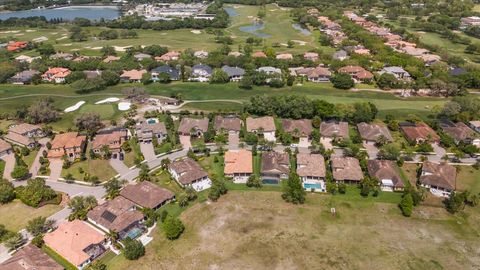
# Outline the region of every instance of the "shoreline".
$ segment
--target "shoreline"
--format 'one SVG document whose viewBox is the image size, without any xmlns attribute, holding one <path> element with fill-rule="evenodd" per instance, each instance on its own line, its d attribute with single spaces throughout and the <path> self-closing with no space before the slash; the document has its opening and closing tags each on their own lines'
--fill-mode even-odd
<svg viewBox="0 0 480 270">
<path fill-rule="evenodd" d="M 27 9 L 11 11 L 13 10 L 4 10 L 0 11 L 0 14 L 5 14 L 19 12 L 37 11 L 59 9 L 59 10 L 63 9 L 72 8 L 89 8 L 96 9 L 103 8 L 116 9 L 120 11 L 121 11 L 121 5 L 108 5 L 104 4 L 98 5 L 94 5 L 90 4 L 86 5 L 81 5 L 78 4 L 74 5 L 69 5 L 53 6 L 41 8 Z"/>
</svg>

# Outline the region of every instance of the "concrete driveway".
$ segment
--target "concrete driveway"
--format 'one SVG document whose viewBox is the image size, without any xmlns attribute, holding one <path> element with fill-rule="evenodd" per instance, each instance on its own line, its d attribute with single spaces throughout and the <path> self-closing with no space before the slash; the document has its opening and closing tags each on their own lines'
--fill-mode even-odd
<svg viewBox="0 0 480 270">
<path fill-rule="evenodd" d="M 369 159 L 372 160 L 377 158 L 377 153 L 378 155 L 379 150 L 375 145 L 371 144 L 363 143 L 363 147 L 366 149 Z"/>
<path fill-rule="evenodd" d="M 0 158 L 6 162 L 3 175 L 3 178 L 8 180 L 12 180 L 11 173 L 13 172 L 15 165 L 15 154 L 13 153 L 11 153 Z"/>
<path fill-rule="evenodd" d="M 299 140 L 299 142 L 298 147 L 301 148 L 307 148 L 311 146 L 311 144 L 309 140 L 307 139 L 309 138 L 301 137 Z"/>
<path fill-rule="evenodd" d="M 428 160 L 434 162 L 440 162 L 442 161 L 442 157 L 446 155 L 446 150 L 438 145 L 434 143 L 431 144 L 431 145 L 435 153 L 435 155 L 430 155 L 428 156 Z"/>
<path fill-rule="evenodd" d="M 185 149 L 187 150 L 190 149 L 192 145 L 191 144 L 190 136 L 180 136 L 180 142 L 184 150 Z"/>
<path fill-rule="evenodd" d="M 50 167 L 50 173 L 49 180 L 53 181 L 57 181 L 61 176 L 62 168 L 63 164 L 63 160 L 58 158 L 53 158 L 55 159 L 49 159 L 50 163 L 49 169 Z"/>
<path fill-rule="evenodd" d="M 229 133 L 228 136 L 228 145 L 230 146 L 229 149 L 233 149 L 238 148 L 239 142 L 240 144 L 239 134 L 235 133 Z"/>
<path fill-rule="evenodd" d="M 155 154 L 153 143 L 149 143 L 141 142 L 140 145 L 140 149 L 146 161 L 150 160 L 155 159 L 156 155 Z"/>
<path fill-rule="evenodd" d="M 333 139 L 327 138 L 322 138 L 321 137 L 320 142 L 324 147 L 327 150 L 331 150 L 333 149 L 332 140 Z"/>
<path fill-rule="evenodd" d="M 122 175 L 128 173 L 129 169 L 124 163 L 124 162 L 118 159 L 110 159 L 109 162 L 110 164 L 118 174 Z"/>
</svg>

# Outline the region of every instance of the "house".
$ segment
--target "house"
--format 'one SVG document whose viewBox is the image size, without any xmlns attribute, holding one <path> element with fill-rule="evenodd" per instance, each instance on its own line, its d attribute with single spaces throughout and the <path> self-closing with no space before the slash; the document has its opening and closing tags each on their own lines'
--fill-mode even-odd
<svg viewBox="0 0 480 270">
<path fill-rule="evenodd" d="M 9 82 L 13 84 L 18 84 L 22 85 L 25 84 L 29 84 L 32 80 L 33 77 L 40 74 L 37 70 L 26 70 L 16 73 L 14 76 L 9 79 Z"/>
<path fill-rule="evenodd" d="M 86 136 L 81 136 L 76 132 L 69 132 L 67 133 L 57 134 L 54 138 L 51 143 L 51 148 L 48 152 L 48 158 L 61 158 L 65 155 L 69 161 L 74 161 L 75 159 L 79 159 L 82 155 L 84 151 L 86 144 Z"/>
<path fill-rule="evenodd" d="M 430 189 L 430 192 L 435 195 L 445 197 L 449 196 L 451 192 L 456 190 L 456 168 L 446 163 L 435 163 L 427 161 L 422 164 L 421 174 L 419 178 L 419 182 L 421 186 Z"/>
<path fill-rule="evenodd" d="M 228 76 L 230 81 L 236 82 L 240 81 L 245 73 L 245 70 L 241 68 L 237 67 L 232 67 L 226 65 L 221 68 Z"/>
<path fill-rule="evenodd" d="M 179 125 L 178 129 L 178 133 L 183 136 L 192 136 L 199 137 L 203 136 L 203 133 L 207 132 L 208 128 L 209 122 L 208 118 L 197 119 L 193 118 L 182 118 Z"/>
<path fill-rule="evenodd" d="M 265 67 L 261 67 L 256 70 L 258 72 L 263 72 L 267 74 L 268 75 L 281 75 L 282 73 L 281 69 L 270 66 L 263 66 Z"/>
<path fill-rule="evenodd" d="M 80 269 L 84 267 L 103 254 L 106 250 L 104 244 L 106 241 L 104 234 L 90 225 L 80 220 L 73 220 L 75 221 L 61 223 L 56 230 L 45 234 L 44 238 L 45 245 L 52 249 L 69 262 Z"/>
<path fill-rule="evenodd" d="M 385 67 L 378 73 L 382 74 L 384 73 L 391 74 L 397 79 L 401 80 L 405 80 L 407 81 L 411 79 L 411 75 L 401 67 L 397 66 L 392 66 L 388 67 Z"/>
<path fill-rule="evenodd" d="M 333 178 L 337 183 L 354 184 L 359 184 L 363 177 L 363 173 L 358 159 L 351 157 L 331 157 L 331 166 Z"/>
<path fill-rule="evenodd" d="M 31 149 L 35 147 L 36 146 L 36 142 L 33 138 L 25 136 L 12 132 L 8 132 L 4 137 L 5 140 L 16 145 L 23 146 L 21 147 L 26 147 Z"/>
<path fill-rule="evenodd" d="M 315 68 L 308 71 L 307 76 L 308 81 L 313 82 L 329 82 L 331 77 L 331 73 L 328 69 L 328 68 L 318 66 L 318 67 Z"/>
<path fill-rule="evenodd" d="M 27 123 L 22 123 L 20 124 L 11 126 L 9 129 L 9 132 L 17 133 L 17 134 L 28 137 L 32 138 L 35 137 L 42 137 L 46 136 L 41 126 L 29 124 Z"/>
<path fill-rule="evenodd" d="M 142 61 L 146 59 L 150 59 L 153 57 L 149 54 L 142 53 L 138 53 L 132 56 L 134 57 L 136 61 Z"/>
<path fill-rule="evenodd" d="M 370 82 L 374 77 L 374 75 L 370 72 L 364 69 L 364 68 L 360 66 L 356 66 L 348 65 L 350 66 L 345 66 L 339 69 L 338 72 L 343 73 L 349 74 L 355 82 Z"/>
<path fill-rule="evenodd" d="M 120 192 L 120 196 L 121 196 L 131 201 L 140 207 L 150 209 L 156 210 L 165 205 L 175 200 L 175 194 L 169 190 L 164 188 L 159 187 L 159 186 L 147 181 L 143 181 L 135 184 L 130 184 L 125 186 Z"/>
<path fill-rule="evenodd" d="M 288 153 L 281 153 L 273 151 L 263 152 L 262 155 L 261 169 L 260 172 L 263 184 L 279 184 L 282 179 L 287 179 L 290 171 L 290 161 Z"/>
<path fill-rule="evenodd" d="M 336 52 L 332 55 L 332 59 L 335 60 L 343 61 L 349 58 L 348 53 L 344 50 L 340 50 Z"/>
<path fill-rule="evenodd" d="M 0 264 L 0 270 L 64 270 L 64 267 L 59 264 L 39 248 L 32 244 L 28 244 L 28 245 L 15 252 L 12 257 Z"/>
<path fill-rule="evenodd" d="M 194 53 L 194 57 L 201 59 L 203 59 L 208 58 L 209 54 L 207 51 L 199 50 L 201 51 L 195 51 Z"/>
<path fill-rule="evenodd" d="M 122 57 L 112 56 L 108 56 L 102 61 L 105 63 L 109 63 L 120 60 L 121 58 Z"/>
<path fill-rule="evenodd" d="M 470 121 L 469 124 L 471 128 L 472 126 L 472 130 L 473 128 L 476 132 L 480 132 L 480 121 L 478 120 L 474 121 Z"/>
<path fill-rule="evenodd" d="M 81 62 L 86 61 L 90 59 L 92 59 L 92 57 L 88 56 L 81 55 L 72 60 L 75 62 Z"/>
<path fill-rule="evenodd" d="M 52 55 L 50 55 L 50 59 L 54 60 L 58 60 L 60 59 L 68 61 L 70 61 L 74 59 L 74 55 L 70 53 L 59 52 Z"/>
<path fill-rule="evenodd" d="M 143 76 L 143 74 L 145 74 L 148 72 L 144 69 L 140 70 L 132 69 L 134 70 L 124 70 L 122 74 L 120 76 L 120 81 L 125 83 L 132 82 L 137 83 L 141 82 L 141 80 Z"/>
<path fill-rule="evenodd" d="M 260 51 L 256 51 L 258 52 L 254 52 L 252 55 L 252 58 L 267 58 L 267 56 L 264 52 Z"/>
<path fill-rule="evenodd" d="M 56 67 L 54 68 L 50 68 L 41 76 L 43 81 L 59 83 L 64 83 L 67 76 L 70 75 L 71 71 L 66 68 Z"/>
<path fill-rule="evenodd" d="M 37 59 L 41 59 L 41 57 L 39 56 L 35 57 L 31 57 L 26 55 L 21 55 L 19 56 L 18 56 L 14 58 L 17 62 L 31 64 L 33 61 Z"/>
<path fill-rule="evenodd" d="M 105 202 L 102 204 L 97 206 L 88 212 L 87 215 L 88 221 L 107 233 L 111 231 L 118 233 L 118 239 L 122 240 L 128 237 L 134 239 L 139 236 L 141 232 L 145 230 L 145 226 L 142 224 L 145 217 L 143 213 L 139 211 L 133 202 L 121 196 L 118 196 L 113 199 Z"/>
<path fill-rule="evenodd" d="M 257 118 L 247 117 L 246 122 L 246 128 L 248 132 L 252 132 L 261 135 L 268 141 L 275 142 L 276 140 L 276 135 L 275 133 L 276 129 L 273 117 L 269 116 L 264 116 L 266 117 L 261 117 Z"/>
<path fill-rule="evenodd" d="M 231 51 L 233 52 L 230 52 L 229 51 L 228 56 L 231 56 L 236 57 L 236 58 L 244 55 L 243 53 L 236 51 Z"/>
<path fill-rule="evenodd" d="M 331 139 L 340 138 L 342 139 L 349 138 L 349 132 L 348 123 L 346 122 L 329 121 L 325 121 L 320 124 L 320 132 L 321 138 L 327 138 Z"/>
<path fill-rule="evenodd" d="M 105 157 L 109 153 L 113 159 L 117 159 L 123 160 L 124 156 L 124 153 L 121 147 L 123 143 L 127 141 L 129 137 L 128 134 L 128 130 L 123 128 L 113 128 L 115 129 L 100 130 L 96 135 L 92 143 L 91 149 L 94 153 Z M 109 150 L 106 152 L 107 148 Z"/>
<path fill-rule="evenodd" d="M 248 179 L 253 172 L 253 163 L 252 152 L 244 149 L 239 150 L 230 150 L 225 153 L 224 158 L 225 165 L 224 168 L 224 176 L 232 178 L 235 183 L 246 183 Z"/>
<path fill-rule="evenodd" d="M 435 131 L 426 124 L 422 122 L 419 123 L 403 122 L 398 125 L 400 125 L 400 129 L 403 133 L 408 141 L 412 143 L 418 144 L 424 142 L 429 142 L 438 143 L 440 142 L 440 138 Z"/>
<path fill-rule="evenodd" d="M 2 139 L 0 139 L 0 157 L 2 157 L 9 154 L 13 152 L 12 146 L 9 143 Z"/>
<path fill-rule="evenodd" d="M 169 166 L 169 171 L 173 178 L 183 187 L 191 186 L 195 191 L 201 191 L 210 188 L 212 184 L 208 176 L 207 172 L 202 169 L 193 159 L 189 158 L 173 161 Z"/>
<path fill-rule="evenodd" d="M 358 124 L 357 123 L 357 127 L 361 137 L 363 139 L 364 143 L 371 144 L 375 144 L 379 138 L 383 137 L 386 141 L 390 142 L 394 141 L 387 127 L 383 125 L 377 124 L 371 124 L 363 122 Z"/>
<path fill-rule="evenodd" d="M 135 130 L 137 138 L 139 142 L 149 143 L 152 142 L 153 138 L 155 137 L 159 143 L 166 139 L 167 135 L 168 135 L 166 127 L 164 123 L 159 121 L 155 119 L 147 119 L 146 121 L 139 123 L 135 126 Z"/>
<path fill-rule="evenodd" d="M 480 26 L 480 17 L 478 16 L 471 16 L 469 17 L 465 17 L 460 19 L 461 23 L 461 28 L 465 29 L 466 28 L 469 26 Z"/>
<path fill-rule="evenodd" d="M 181 53 L 176 51 L 172 51 L 168 52 L 159 57 L 155 57 L 155 60 L 158 61 L 163 61 L 165 62 L 178 60 L 180 57 Z"/>
<path fill-rule="evenodd" d="M 368 160 L 367 167 L 370 177 L 378 179 L 380 186 L 382 191 L 402 191 L 405 187 L 401 177 L 399 171 L 398 165 L 394 161 L 388 160 Z"/>
<path fill-rule="evenodd" d="M 468 144 L 472 144 L 480 148 L 480 139 L 478 134 L 472 129 L 464 123 L 460 122 L 454 123 L 450 121 L 443 121 L 439 124 L 444 133 L 453 138 L 456 144 L 458 144 L 461 142 Z"/>
<path fill-rule="evenodd" d="M 180 70 L 177 69 L 168 65 L 164 65 L 155 68 L 151 70 L 151 80 L 155 82 L 160 80 L 160 74 L 167 74 L 170 79 L 171 80 L 176 81 L 180 79 Z"/>
<path fill-rule="evenodd" d="M 435 63 L 441 61 L 441 57 L 439 55 L 431 54 L 424 54 L 417 57 L 417 58 L 421 59 L 425 64 L 426 66 L 430 66 Z"/>
<path fill-rule="evenodd" d="M 205 82 L 209 81 L 209 79 L 213 72 L 211 67 L 203 64 L 197 64 L 192 67 L 191 75 L 189 79 L 191 81 Z"/>
<path fill-rule="evenodd" d="M 358 49 L 354 49 L 353 51 L 355 54 L 364 55 L 370 55 L 370 50 L 365 48 L 356 48 Z"/>
<path fill-rule="evenodd" d="M 277 60 L 293 60 L 293 55 L 289 53 L 280 53 L 282 54 L 277 54 L 276 57 Z"/>
<path fill-rule="evenodd" d="M 239 134 L 241 129 L 242 123 L 241 119 L 235 116 L 225 116 L 217 115 L 215 118 L 214 123 L 214 127 L 217 132 L 226 132 L 234 134 Z"/>
<path fill-rule="evenodd" d="M 460 67 L 452 67 L 450 68 L 449 69 L 449 75 L 452 76 L 459 76 L 467 73 L 469 72 L 465 69 Z"/>
<path fill-rule="evenodd" d="M 24 41 L 12 41 L 8 43 L 6 47 L 7 51 L 12 52 L 18 52 L 24 49 L 28 46 L 28 42 Z"/>
<path fill-rule="evenodd" d="M 304 138 L 308 139 L 309 138 L 311 134 L 313 129 L 312 125 L 312 121 L 308 119 L 302 119 L 296 120 L 286 119 L 282 119 L 282 123 L 283 131 L 290 134 L 294 137 L 299 138 Z"/>
<path fill-rule="evenodd" d="M 319 57 L 319 54 L 314 52 L 305 52 L 303 56 L 305 60 L 309 60 L 314 62 L 318 61 Z"/>
<path fill-rule="evenodd" d="M 325 192 L 326 190 L 325 180 L 326 174 L 325 164 L 324 157 L 319 154 L 315 154 L 299 153 L 297 156 L 297 173 L 302 181 L 302 184 L 305 190 L 312 190 L 316 192 Z"/>
</svg>

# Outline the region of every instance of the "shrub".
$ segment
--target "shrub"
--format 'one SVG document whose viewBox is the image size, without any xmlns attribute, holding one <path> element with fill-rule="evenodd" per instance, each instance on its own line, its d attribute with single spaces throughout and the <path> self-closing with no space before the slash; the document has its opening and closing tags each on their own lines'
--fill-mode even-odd
<svg viewBox="0 0 480 270">
<path fill-rule="evenodd" d="M 134 240 L 128 237 L 123 241 L 124 247 L 124 255 L 126 259 L 131 260 L 136 260 L 143 256 L 145 253 L 145 249 L 141 242 L 137 240 Z"/>
<path fill-rule="evenodd" d="M 12 183 L 4 179 L 1 179 L 0 182 L 0 204 L 4 204 L 12 201 L 15 197 L 15 191 Z"/>
<path fill-rule="evenodd" d="M 178 238 L 183 232 L 185 228 L 183 224 L 180 219 L 177 218 L 170 215 L 168 215 L 165 219 L 163 226 L 164 231 L 167 238 L 170 240 L 178 239 Z"/>
<path fill-rule="evenodd" d="M 401 210 L 403 215 L 407 217 L 410 217 L 412 213 L 413 209 L 413 199 L 411 194 L 409 193 L 408 193 L 404 195 L 401 201 L 399 206 Z"/>
</svg>

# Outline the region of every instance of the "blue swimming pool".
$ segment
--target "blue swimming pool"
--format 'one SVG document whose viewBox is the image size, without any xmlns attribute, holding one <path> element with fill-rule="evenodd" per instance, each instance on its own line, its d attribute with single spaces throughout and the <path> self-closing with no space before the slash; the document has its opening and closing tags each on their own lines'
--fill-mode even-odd
<svg viewBox="0 0 480 270">
<path fill-rule="evenodd" d="M 157 122 L 157 120 L 152 118 L 150 119 L 148 119 L 146 120 L 147 124 L 152 125 L 152 124 L 156 124 Z"/>
<path fill-rule="evenodd" d="M 303 183 L 304 188 L 307 189 L 320 189 L 318 190 L 322 189 L 322 185 L 319 183 Z"/>
<path fill-rule="evenodd" d="M 143 231 L 139 228 L 134 228 L 127 233 L 127 237 L 132 238 L 130 239 L 135 239 L 142 234 Z"/>
<path fill-rule="evenodd" d="M 275 179 L 263 179 L 262 182 L 264 184 L 270 184 L 275 185 L 279 184 L 279 180 Z"/>
</svg>

